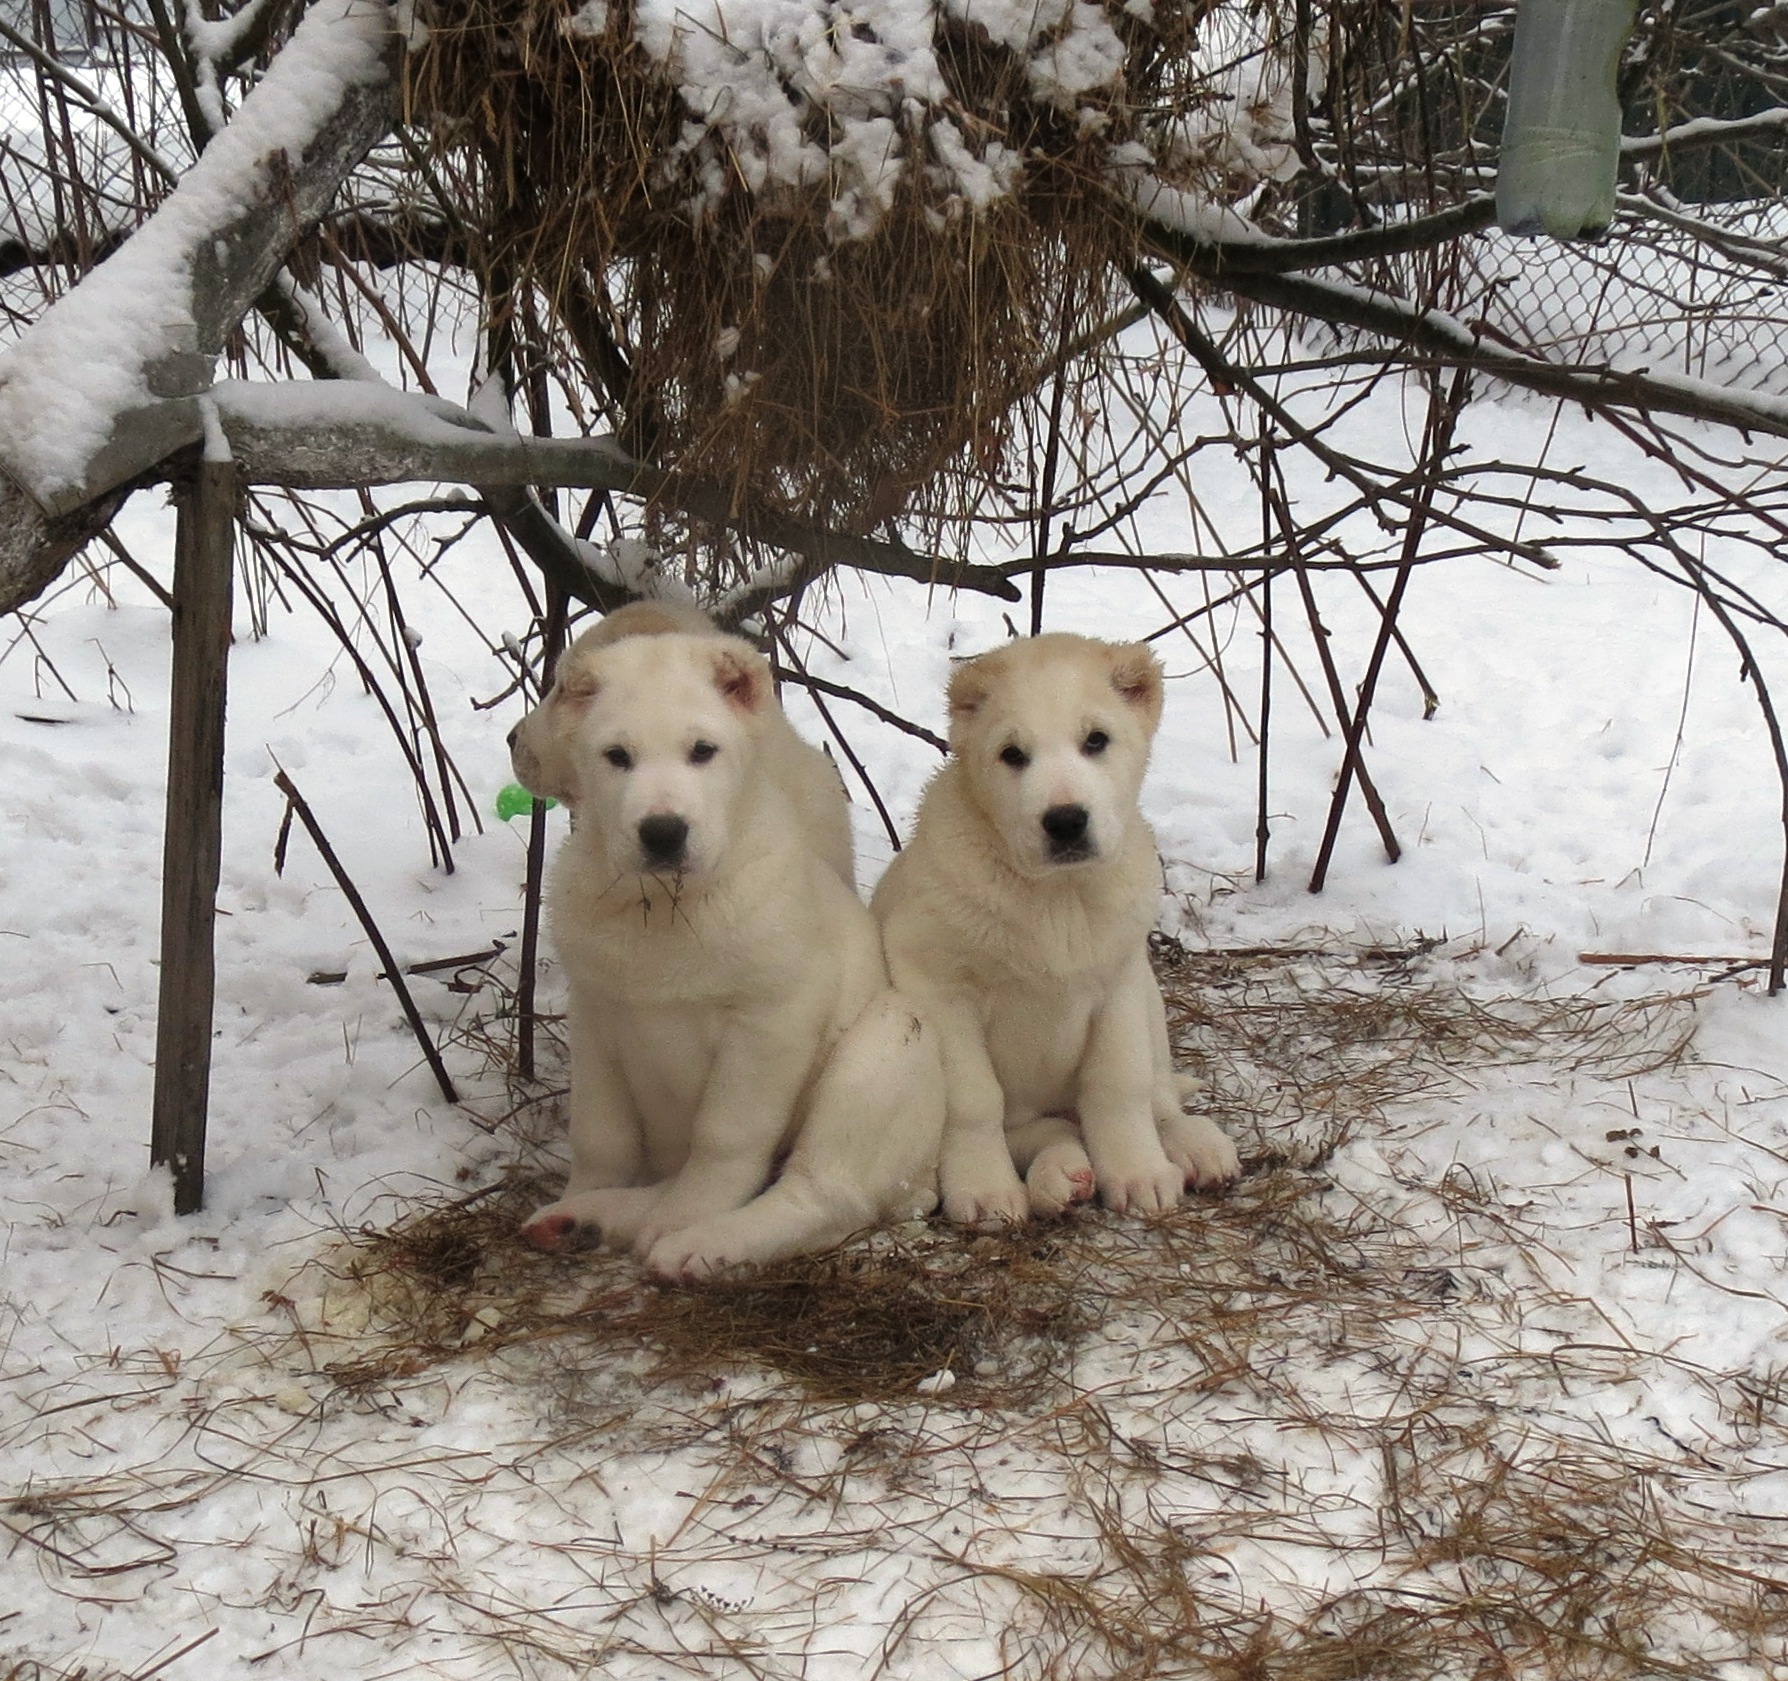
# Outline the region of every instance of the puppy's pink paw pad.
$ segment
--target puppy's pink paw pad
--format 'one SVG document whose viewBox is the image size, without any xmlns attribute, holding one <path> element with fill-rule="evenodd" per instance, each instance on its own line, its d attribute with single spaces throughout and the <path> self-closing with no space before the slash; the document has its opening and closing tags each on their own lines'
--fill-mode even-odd
<svg viewBox="0 0 1788 1681">
<path fill-rule="evenodd" d="M 1084 1203 L 1093 1199 L 1096 1183 L 1093 1171 L 1089 1169 L 1067 1175 L 1070 1187 L 1068 1200 L 1072 1203 Z"/>
<path fill-rule="evenodd" d="M 554 1253 L 577 1248 L 578 1221 L 569 1214 L 548 1214 L 534 1218 L 522 1228 L 521 1237 L 533 1247 L 543 1252 Z"/>
</svg>

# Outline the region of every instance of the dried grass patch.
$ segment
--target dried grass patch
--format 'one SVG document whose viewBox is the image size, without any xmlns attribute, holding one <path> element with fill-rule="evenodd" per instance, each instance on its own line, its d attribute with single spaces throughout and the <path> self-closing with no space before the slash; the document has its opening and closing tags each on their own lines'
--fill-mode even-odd
<svg viewBox="0 0 1788 1681">
<path fill-rule="evenodd" d="M 384 1347 L 326 1367 L 349 1392 L 392 1383 L 435 1363 L 549 1338 L 573 1338 L 587 1355 L 605 1348 L 629 1357 L 644 1350 L 652 1380 L 680 1384 L 755 1365 L 779 1374 L 816 1402 L 906 1399 L 934 1373 L 998 1366 L 1002 1398 L 1014 1402 L 1045 1380 L 1056 1350 L 1090 1328 L 1063 1233 L 1041 1228 L 979 1237 L 967 1243 L 919 1224 L 695 1291 L 666 1289 L 642 1282 L 630 1257 L 550 1257 L 531 1251 L 516 1235 L 525 1217 L 551 1194 L 552 1180 L 519 1173 L 492 1190 L 419 1210 L 385 1230 L 365 1230 L 323 1265 L 339 1287 L 363 1291 Z"/>
<path fill-rule="evenodd" d="M 1156 936 L 1153 955 L 1163 983 L 1177 1060 L 1204 1079 L 1201 1106 L 1239 1139 L 1252 1139 L 1254 1162 L 1315 1165 L 1397 1103 L 1457 1089 L 1478 1069 L 1533 1062 L 1618 1082 L 1670 1067 L 1683 1058 L 1693 1037 L 1695 990 L 1625 999 L 1616 995 L 1489 994 L 1460 982 L 1457 957 L 1435 940 L 1353 951 L 1310 949 L 1194 950 L 1169 937 Z"/>
<path fill-rule="evenodd" d="M 1119 1316 L 1149 1315 L 1166 1344 L 1187 1350 L 1211 1388 L 1252 1369 L 1302 1313 L 1329 1321 L 1339 1347 L 1474 1287 L 1381 1215 L 1325 1197 L 1324 1162 L 1396 1103 L 1458 1083 L 1478 1066 L 1539 1059 L 1620 1079 L 1676 1060 L 1693 1032 L 1687 994 L 1625 1002 L 1513 997 L 1485 1002 L 1430 965 L 1433 944 L 1363 954 L 1199 953 L 1162 938 L 1154 949 L 1179 1056 L 1205 1080 L 1201 1103 L 1238 1138 L 1250 1173 L 1234 1191 L 1143 1224 L 1093 1214 L 981 1236 L 922 1221 L 691 1292 L 646 1284 L 625 1256 L 541 1256 L 516 1236 L 528 1213 L 555 1192 L 555 1177 L 518 1169 L 490 1188 L 416 1208 L 385 1228 L 365 1228 L 318 1262 L 335 1296 L 359 1294 L 378 1339 L 328 1368 L 347 1391 L 393 1382 L 436 1364 L 557 1337 L 644 1358 L 651 1381 L 682 1383 L 730 1370 L 766 1369 L 817 1403 L 902 1402 L 939 1371 L 952 1374 L 943 1406 L 1021 1410 L 1064 1382 L 1079 1348 Z"/>
</svg>

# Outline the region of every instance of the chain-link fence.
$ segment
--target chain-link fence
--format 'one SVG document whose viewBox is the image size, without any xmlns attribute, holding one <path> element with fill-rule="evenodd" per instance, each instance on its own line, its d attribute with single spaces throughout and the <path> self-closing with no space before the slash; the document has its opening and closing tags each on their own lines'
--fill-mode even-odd
<svg viewBox="0 0 1788 1681">
<path fill-rule="evenodd" d="M 1622 170 L 1621 212 L 1605 241 L 1587 246 L 1514 239 L 1496 232 L 1462 239 L 1441 261 L 1419 256 L 1349 276 L 1359 284 L 1438 304 L 1498 342 L 1564 362 L 1650 368 L 1749 390 L 1788 394 L 1788 154 L 1779 125 L 1754 121 L 1788 100 L 1788 4 L 1756 6 L 1748 0 L 1696 0 L 1691 6 L 1643 5 L 1619 71 L 1624 133 L 1637 142 L 1673 131 L 1678 142 L 1653 146 Z M 1401 7 L 1356 0 L 1333 7 L 1324 88 L 1311 107 L 1307 164 L 1277 209 L 1284 234 L 1332 234 L 1373 221 L 1418 216 L 1494 186 L 1516 9 L 1502 0 L 1414 0 Z"/>
<path fill-rule="evenodd" d="M 1465 309 L 1491 336 L 1557 359 L 1648 367 L 1751 390 L 1788 394 L 1788 208 L 1779 200 L 1760 204 L 1695 206 L 1695 231 L 1648 222 L 1621 226 L 1616 236 L 1600 244 L 1573 246 L 1491 233 L 1465 243 L 1460 252 Z"/>
</svg>

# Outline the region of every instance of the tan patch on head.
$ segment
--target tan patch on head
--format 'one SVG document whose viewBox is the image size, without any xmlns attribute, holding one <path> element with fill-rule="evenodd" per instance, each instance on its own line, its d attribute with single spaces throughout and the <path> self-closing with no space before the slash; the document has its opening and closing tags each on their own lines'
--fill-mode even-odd
<svg viewBox="0 0 1788 1681">
<path fill-rule="evenodd" d="M 610 645 L 629 637 L 677 634 L 708 635 L 719 634 L 709 615 L 693 604 L 655 601 L 635 601 L 606 614 L 598 624 L 580 635 L 572 651 L 589 650 Z"/>
</svg>

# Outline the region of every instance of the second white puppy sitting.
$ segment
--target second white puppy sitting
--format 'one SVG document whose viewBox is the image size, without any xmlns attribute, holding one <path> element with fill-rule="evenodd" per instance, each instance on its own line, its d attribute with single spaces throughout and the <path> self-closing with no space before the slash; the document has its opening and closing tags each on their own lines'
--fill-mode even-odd
<svg viewBox="0 0 1788 1681">
<path fill-rule="evenodd" d="M 1162 703 L 1161 670 L 1147 648 L 1054 633 L 1007 645 L 958 667 L 948 687 L 951 757 L 924 794 L 912 839 L 889 867 L 873 899 L 894 983 L 920 1000 L 941 1039 L 948 1101 L 940 1177 L 946 1212 L 959 1222 L 1015 1221 L 1097 1195 L 1113 1210 L 1148 1213 L 1174 1207 L 1185 1187 L 1225 1184 L 1240 1170 L 1233 1144 L 1210 1120 L 1182 1113 L 1161 995 L 1146 952 L 1159 898 L 1158 854 L 1137 800 Z"/>
<path fill-rule="evenodd" d="M 876 929 L 850 884 L 843 790 L 822 757 L 795 736 L 776 702 L 769 666 L 748 643 L 712 632 L 654 634 L 660 623 L 641 613 L 636 622 L 593 631 L 564 656 L 552 691 L 511 737 L 516 775 L 530 790 L 567 800 L 577 819 L 553 866 L 549 904 L 553 941 L 569 980 L 571 1173 L 564 1196 L 532 1216 L 524 1234 L 539 1247 L 632 1246 L 655 1275 L 682 1280 L 827 1245 L 877 1221 L 930 1211 L 944 1099 L 934 1038 L 912 1006 L 889 987 Z"/>
</svg>

